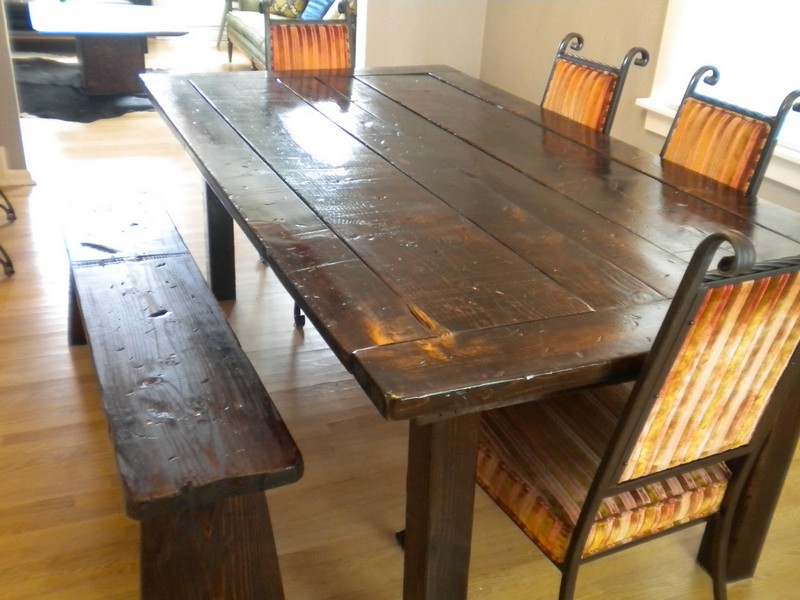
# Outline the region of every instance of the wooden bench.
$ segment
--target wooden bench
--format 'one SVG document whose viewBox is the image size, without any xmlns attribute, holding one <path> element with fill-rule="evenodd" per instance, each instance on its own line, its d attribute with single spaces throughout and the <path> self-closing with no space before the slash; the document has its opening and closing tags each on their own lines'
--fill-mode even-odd
<svg viewBox="0 0 800 600">
<path fill-rule="evenodd" d="M 94 363 L 129 516 L 141 522 L 141 595 L 149 599 L 284 599 L 265 490 L 297 481 L 304 467 L 299 450 L 169 217 L 162 210 L 144 205 L 121 205 L 91 213 L 80 211 L 81 221 L 67 227 L 66 240 L 71 266 L 69 343 L 88 343 Z"/>
</svg>

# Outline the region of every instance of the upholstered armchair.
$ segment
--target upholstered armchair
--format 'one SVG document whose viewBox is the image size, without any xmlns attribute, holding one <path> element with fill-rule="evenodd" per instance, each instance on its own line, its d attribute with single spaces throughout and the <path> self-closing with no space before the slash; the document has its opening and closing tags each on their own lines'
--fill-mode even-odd
<svg viewBox="0 0 800 600">
<path fill-rule="evenodd" d="M 355 49 L 355 5 L 353 1 L 325 0 L 239 0 L 239 10 L 228 11 L 225 16 L 228 41 L 229 62 L 234 46 L 250 58 L 254 68 L 272 71 L 316 71 L 352 69 Z"/>
</svg>

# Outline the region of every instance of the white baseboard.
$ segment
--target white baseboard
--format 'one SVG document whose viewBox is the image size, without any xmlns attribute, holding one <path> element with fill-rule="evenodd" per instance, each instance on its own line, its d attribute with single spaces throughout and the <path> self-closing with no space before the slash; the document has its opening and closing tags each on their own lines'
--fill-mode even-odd
<svg viewBox="0 0 800 600">
<path fill-rule="evenodd" d="M 4 147 L 0 147 L 0 187 L 14 186 L 35 185 L 35 182 L 32 178 L 29 171 L 25 169 L 9 169 L 7 164 L 6 155 L 6 151 Z"/>
</svg>

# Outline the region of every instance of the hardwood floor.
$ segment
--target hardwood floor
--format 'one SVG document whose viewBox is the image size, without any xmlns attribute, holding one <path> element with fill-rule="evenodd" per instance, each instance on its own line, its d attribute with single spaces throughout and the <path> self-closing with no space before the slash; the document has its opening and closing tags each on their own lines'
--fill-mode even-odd
<svg viewBox="0 0 800 600">
<path fill-rule="evenodd" d="M 13 257 L 17 274 L 0 282 L 0 600 L 138 599 L 138 524 L 126 517 L 92 367 L 86 349 L 67 346 L 67 265 L 59 226 L 75 201 L 88 198 L 126 202 L 147 195 L 166 205 L 200 265 L 205 265 L 201 180 L 194 167 L 156 113 L 138 113 L 85 125 L 23 117 L 26 157 L 37 186 L 5 189 L 17 209 L 18 221 L 0 225 L 0 242 Z M 299 483 L 268 493 L 288 600 L 396 600 L 401 597 L 402 553 L 393 540 L 394 530 L 403 526 L 406 424 L 385 422 L 310 326 L 303 333 L 294 329 L 291 314 L 292 302 L 243 237 L 237 233 L 238 301 L 224 304 L 231 322 L 304 453 L 306 473 Z M 711 580 L 693 561 L 701 530 L 695 528 L 587 565 L 579 576 L 579 599 L 711 599 Z M 477 498 L 470 584 L 470 599 L 547 600 L 557 597 L 558 572 L 479 491 Z M 795 459 L 755 578 L 729 585 L 730 600 L 767 600 L 797 597 L 800 580 L 800 466 Z M 177 70 L 228 69 L 225 48 L 215 50 L 216 30 L 153 43 L 147 66 Z M 240 56 L 231 69 L 248 68 Z"/>
</svg>

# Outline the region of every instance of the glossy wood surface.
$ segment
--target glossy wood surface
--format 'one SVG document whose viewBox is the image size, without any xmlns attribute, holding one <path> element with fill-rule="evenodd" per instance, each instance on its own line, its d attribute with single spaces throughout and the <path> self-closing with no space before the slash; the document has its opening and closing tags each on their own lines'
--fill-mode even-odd
<svg viewBox="0 0 800 600">
<path fill-rule="evenodd" d="M 9 600 L 131 600 L 139 598 L 138 524 L 125 515 L 94 374 L 87 350 L 66 345 L 68 274 L 61 225 L 77 200 L 129 202 L 145 196 L 166 206 L 199 264 L 206 262 L 202 179 L 157 113 L 137 113 L 86 125 L 23 117 L 26 155 L 36 186 L 5 189 L 20 215 L 14 223 L 0 225 L 0 241 L 13 257 L 18 272 L 11 278 L 0 278 L 0 474 L 0 597 Z M 381 420 L 369 400 L 312 327 L 296 332 L 291 317 L 293 301 L 237 228 L 235 234 L 238 299 L 222 306 L 303 452 L 307 470 L 300 482 L 268 493 L 286 594 L 292 600 L 397 600 L 401 594 L 404 555 L 394 541 L 393 531 L 403 525 L 407 423 Z M 581 600 L 708 600 L 711 580 L 693 558 L 703 530 L 693 528 L 584 566 L 579 579 L 578 596 Z M 559 573 L 482 493 L 476 494 L 468 591 L 469 600 L 553 600 Z M 755 577 L 729 585 L 730 600 L 784 600 L 800 583 L 797 537 L 800 528 L 798 460 L 793 461 Z M 179 39 L 155 40 L 150 46 L 149 65 L 191 70 L 228 68 L 225 48 L 215 51 L 216 27 L 198 44 L 194 34 Z M 235 53 L 233 69 L 250 66 Z"/>
<path fill-rule="evenodd" d="M 753 238 L 762 259 L 799 253 L 800 239 L 791 222 L 767 222 L 696 197 L 582 144 L 484 100 L 436 76 L 424 74 L 272 79 L 256 74 L 238 74 L 235 86 L 223 75 L 166 80 L 150 75 L 146 80 L 160 107 L 193 153 L 219 199 L 243 222 L 255 244 L 286 280 L 287 286 L 388 418 L 407 418 L 488 408 L 507 402 L 508 393 L 529 396 L 564 386 L 586 385 L 633 374 L 685 267 L 685 260 L 704 235 L 724 227 L 741 231 Z M 576 348 L 591 349 L 591 358 L 573 358 Z M 531 352 L 533 333 L 541 353 Z"/>
<path fill-rule="evenodd" d="M 186 247 L 166 213 L 151 203 L 133 203 L 123 206 L 82 206 L 66 228 L 66 244 L 70 259 L 71 301 L 77 303 L 97 376 L 129 516 L 142 520 L 215 502 L 230 496 L 258 492 L 295 482 L 302 476 L 303 462 L 297 446 Z"/>
<path fill-rule="evenodd" d="M 693 248 L 708 234 L 721 228 L 737 229 L 752 238 L 762 259 L 800 253 L 797 232 L 726 207 L 726 191 L 706 188 L 700 195 L 681 176 L 649 173 L 613 156 L 594 136 L 563 132 L 520 102 L 513 111 L 479 97 L 487 88 L 443 67 L 435 70 L 375 70 L 350 76 L 268 77 L 260 73 L 169 77 L 149 74 L 144 81 L 161 114 L 193 157 L 208 185 L 207 203 L 219 203 L 231 216 L 209 221 L 209 229 L 227 231 L 235 219 L 386 419 L 410 419 L 404 599 L 465 598 L 467 585 L 470 527 L 473 498 L 468 492 L 469 467 L 438 477 L 446 457 L 462 456 L 459 464 L 472 466 L 477 420 L 456 416 L 574 389 L 633 377 L 651 343 Z M 769 521 L 766 496 L 740 517 L 742 523 L 757 519 L 761 533 L 732 552 L 732 560 L 746 554 L 754 564 Z M 785 444 L 775 454 L 777 472 L 785 469 L 792 451 Z M 209 240 L 209 255 L 230 254 L 229 245 Z M 444 509 L 455 497 L 460 504 L 456 514 Z"/>
</svg>

